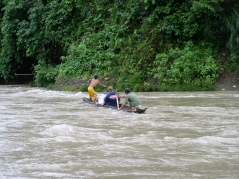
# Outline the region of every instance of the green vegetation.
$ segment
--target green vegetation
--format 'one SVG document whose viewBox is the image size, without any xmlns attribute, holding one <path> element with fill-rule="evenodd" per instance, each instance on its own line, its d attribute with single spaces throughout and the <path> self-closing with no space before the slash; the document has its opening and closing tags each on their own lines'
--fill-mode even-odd
<svg viewBox="0 0 239 179">
<path fill-rule="evenodd" d="M 1 0 L 0 5 L 0 25 L 1 29 L 0 38 L 0 78 L 7 82 L 16 78 L 16 73 L 35 73 L 35 86 L 52 87 L 59 80 L 63 78 L 72 79 L 76 78 L 89 79 L 96 73 L 103 78 L 115 78 L 107 84 L 115 85 L 119 91 L 128 86 L 135 91 L 190 91 L 213 90 L 215 82 L 219 76 L 219 69 L 223 68 L 229 71 L 239 72 L 239 27 L 239 5 L 236 0 L 138 0 L 6 0 Z M 81 87 L 74 87 L 66 86 L 65 88 L 70 90 L 81 89 Z M 87 89 L 83 85 L 82 90 Z"/>
</svg>

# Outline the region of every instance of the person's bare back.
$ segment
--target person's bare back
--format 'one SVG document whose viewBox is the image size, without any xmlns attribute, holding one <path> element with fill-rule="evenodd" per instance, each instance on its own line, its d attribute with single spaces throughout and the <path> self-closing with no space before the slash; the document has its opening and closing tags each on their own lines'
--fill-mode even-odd
<svg viewBox="0 0 239 179">
<path fill-rule="evenodd" d="M 93 87 L 93 88 L 98 85 L 96 84 L 99 84 L 99 80 L 98 79 L 94 79 L 94 77 L 91 81 L 90 85 L 89 86 L 89 87 Z"/>
<path fill-rule="evenodd" d="M 88 88 L 89 98 L 91 102 L 93 97 L 94 98 L 94 102 L 96 102 L 97 96 L 97 95 L 94 89 L 95 86 L 99 85 L 103 87 L 105 87 L 105 85 L 102 85 L 98 79 L 98 75 L 95 75 L 93 79 L 92 79 Z"/>
<path fill-rule="evenodd" d="M 98 85 L 99 85 L 103 87 L 105 87 L 105 85 L 101 84 L 101 83 L 98 79 L 98 75 L 95 75 L 93 79 L 92 78 L 90 85 L 88 86 L 93 88 Z"/>
</svg>

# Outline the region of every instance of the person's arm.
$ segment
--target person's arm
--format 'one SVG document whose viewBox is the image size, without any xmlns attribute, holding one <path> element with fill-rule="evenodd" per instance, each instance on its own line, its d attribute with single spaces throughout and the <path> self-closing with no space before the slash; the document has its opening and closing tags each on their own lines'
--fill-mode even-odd
<svg viewBox="0 0 239 179">
<path fill-rule="evenodd" d="M 125 95 L 122 95 L 118 96 L 118 98 L 125 98 L 127 96 Z"/>
<path fill-rule="evenodd" d="M 122 105 L 118 110 L 119 111 L 127 105 L 125 103 L 123 104 Z"/>
<path fill-rule="evenodd" d="M 105 88 L 106 86 L 102 84 L 101 84 L 100 80 L 98 84 L 103 87 Z"/>
</svg>

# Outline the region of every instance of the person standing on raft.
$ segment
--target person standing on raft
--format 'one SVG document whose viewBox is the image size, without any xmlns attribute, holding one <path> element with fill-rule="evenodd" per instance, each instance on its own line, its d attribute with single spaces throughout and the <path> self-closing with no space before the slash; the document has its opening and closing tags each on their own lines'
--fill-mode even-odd
<svg viewBox="0 0 239 179">
<path fill-rule="evenodd" d="M 89 98 L 91 102 L 93 98 L 94 100 L 92 101 L 96 102 L 97 98 L 97 95 L 94 89 L 97 85 L 99 85 L 105 88 L 105 85 L 101 84 L 99 80 L 98 79 L 98 75 L 95 75 L 93 79 L 92 79 L 90 84 L 88 88 Z"/>
</svg>

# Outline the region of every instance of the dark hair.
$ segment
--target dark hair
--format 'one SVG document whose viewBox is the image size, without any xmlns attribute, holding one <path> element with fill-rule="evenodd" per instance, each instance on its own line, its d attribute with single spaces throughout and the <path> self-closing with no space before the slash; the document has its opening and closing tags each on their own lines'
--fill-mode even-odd
<svg viewBox="0 0 239 179">
<path fill-rule="evenodd" d="M 94 79 L 97 79 L 98 77 L 98 75 L 96 75 L 95 74 Z"/>
<path fill-rule="evenodd" d="M 130 89 L 129 88 L 125 88 L 125 93 L 130 93 Z"/>
</svg>

